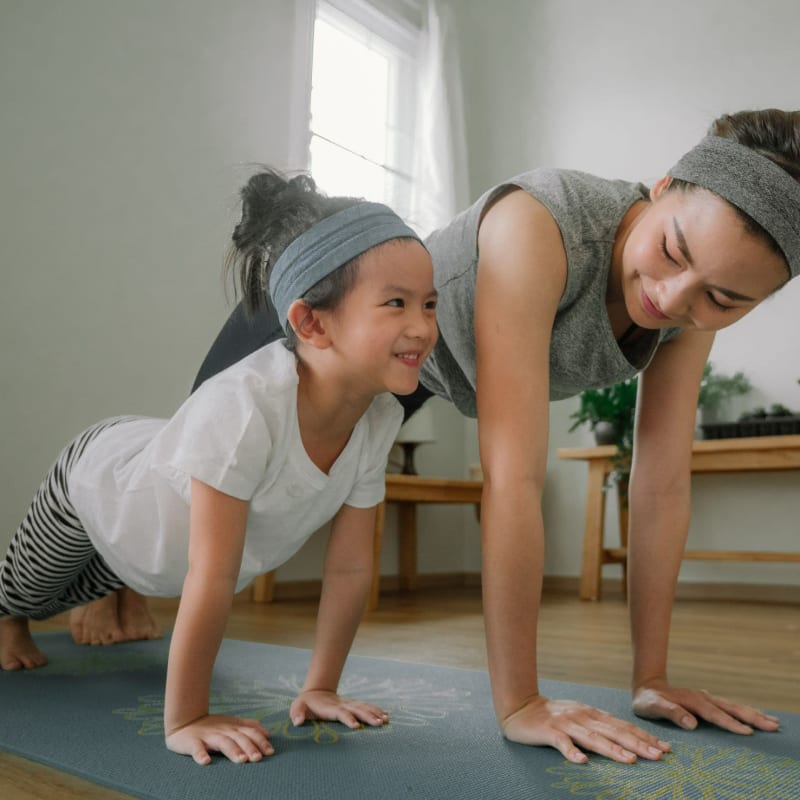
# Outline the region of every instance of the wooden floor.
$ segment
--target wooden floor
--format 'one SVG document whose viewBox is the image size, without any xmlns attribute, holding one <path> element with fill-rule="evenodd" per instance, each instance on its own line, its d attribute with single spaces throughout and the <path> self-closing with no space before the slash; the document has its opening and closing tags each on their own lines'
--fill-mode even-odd
<svg viewBox="0 0 800 800">
<path fill-rule="evenodd" d="M 795 604 L 684 600 L 676 604 L 671 649 L 670 675 L 673 683 L 703 688 L 759 707 L 800 713 L 800 608 Z M 486 669 L 479 589 L 448 589 L 382 596 L 379 609 L 369 614 L 360 628 L 353 653 L 460 667 Z M 539 651 L 541 677 L 624 688 L 629 685 L 630 657 L 626 609 L 622 599 L 610 597 L 599 603 L 582 603 L 571 593 L 546 595 L 541 615 Z M 228 637 L 305 647 L 312 645 L 315 603 L 308 601 L 283 601 L 259 606 L 240 596 L 237 601 L 226 633 Z M 65 774 L 0 752 L 0 797 L 4 800 L 119 799 L 128 797 Z M 160 622 L 168 628 L 174 618 L 176 601 L 155 601 L 154 608 Z M 65 628 L 64 616 L 34 626 L 36 631 Z"/>
</svg>

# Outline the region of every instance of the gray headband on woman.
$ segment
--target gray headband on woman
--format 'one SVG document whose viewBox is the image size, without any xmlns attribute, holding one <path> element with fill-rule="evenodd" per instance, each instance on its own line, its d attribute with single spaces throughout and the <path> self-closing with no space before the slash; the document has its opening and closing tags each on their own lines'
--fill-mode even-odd
<svg viewBox="0 0 800 800">
<path fill-rule="evenodd" d="M 390 208 L 380 203 L 361 202 L 323 219 L 290 243 L 274 264 L 269 277 L 269 293 L 284 330 L 288 330 L 287 316 L 290 305 L 321 280 L 351 260 L 383 242 L 399 238 L 412 238 L 422 242 L 418 235 Z"/>
<path fill-rule="evenodd" d="M 708 136 L 684 156 L 668 173 L 672 177 L 690 182 L 713 192 L 743 211 L 765 229 L 776 241 L 787 260 L 792 278 L 800 274 L 800 183 L 774 162 L 752 149 L 727 138 Z"/>
</svg>

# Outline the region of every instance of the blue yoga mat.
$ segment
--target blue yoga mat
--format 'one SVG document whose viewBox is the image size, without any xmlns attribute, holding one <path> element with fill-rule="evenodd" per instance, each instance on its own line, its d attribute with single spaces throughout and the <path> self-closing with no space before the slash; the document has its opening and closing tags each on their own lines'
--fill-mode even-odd
<svg viewBox="0 0 800 800">
<path fill-rule="evenodd" d="M 162 726 L 163 697 L 168 641 L 140 642 L 97 648 L 75 646 L 66 632 L 36 637 L 51 661 L 44 669 L 0 673 L 0 748 L 139 797 L 157 800 L 220 800 L 260 798 L 375 798 L 379 800 L 443 799 L 476 800 L 553 800 L 583 798 L 598 800 L 800 800 L 800 715 L 781 714 L 781 732 L 741 737 L 706 726 L 688 733 L 665 724 L 636 720 L 629 710 L 628 692 L 543 680 L 545 694 L 583 701 L 639 723 L 673 744 L 673 752 L 663 761 L 621 765 L 594 755 L 586 765 L 571 765 L 552 749 L 526 747 L 506 742 L 499 734 L 491 709 L 488 676 L 483 672 L 353 656 L 348 661 L 340 692 L 377 703 L 390 710 L 391 722 L 386 728 L 352 731 L 336 723 L 310 723 L 296 729 L 288 720 L 288 708 L 303 680 L 310 654 L 305 650 L 230 640 L 223 642 L 214 675 L 211 711 L 257 718 L 271 731 L 276 754 L 256 764 L 235 765 L 218 756 L 205 768 L 164 748 Z"/>
</svg>

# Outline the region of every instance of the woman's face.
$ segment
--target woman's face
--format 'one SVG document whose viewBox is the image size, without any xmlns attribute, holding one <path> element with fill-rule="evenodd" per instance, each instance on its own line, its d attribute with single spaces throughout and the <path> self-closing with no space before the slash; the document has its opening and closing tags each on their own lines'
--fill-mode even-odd
<svg viewBox="0 0 800 800">
<path fill-rule="evenodd" d="M 633 322 L 642 328 L 653 329 L 671 327 L 715 331 L 726 327 L 741 318 L 782 285 L 789 278 L 786 263 L 763 239 L 748 232 L 735 209 L 718 196 L 703 189 L 666 191 L 671 179 L 665 177 L 651 189 L 651 202 L 622 235 L 622 290 L 627 311 Z"/>
</svg>

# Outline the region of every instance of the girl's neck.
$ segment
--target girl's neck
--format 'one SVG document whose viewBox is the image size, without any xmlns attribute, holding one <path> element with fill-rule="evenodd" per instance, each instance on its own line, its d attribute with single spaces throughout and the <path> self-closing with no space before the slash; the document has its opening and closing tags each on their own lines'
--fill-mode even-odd
<svg viewBox="0 0 800 800">
<path fill-rule="evenodd" d="M 298 381 L 297 403 L 298 423 L 302 443 L 310 459 L 322 472 L 328 472 L 344 449 L 356 424 L 372 402 L 372 397 L 361 398 L 349 391 L 347 386 L 316 364 L 297 359 Z"/>
</svg>

